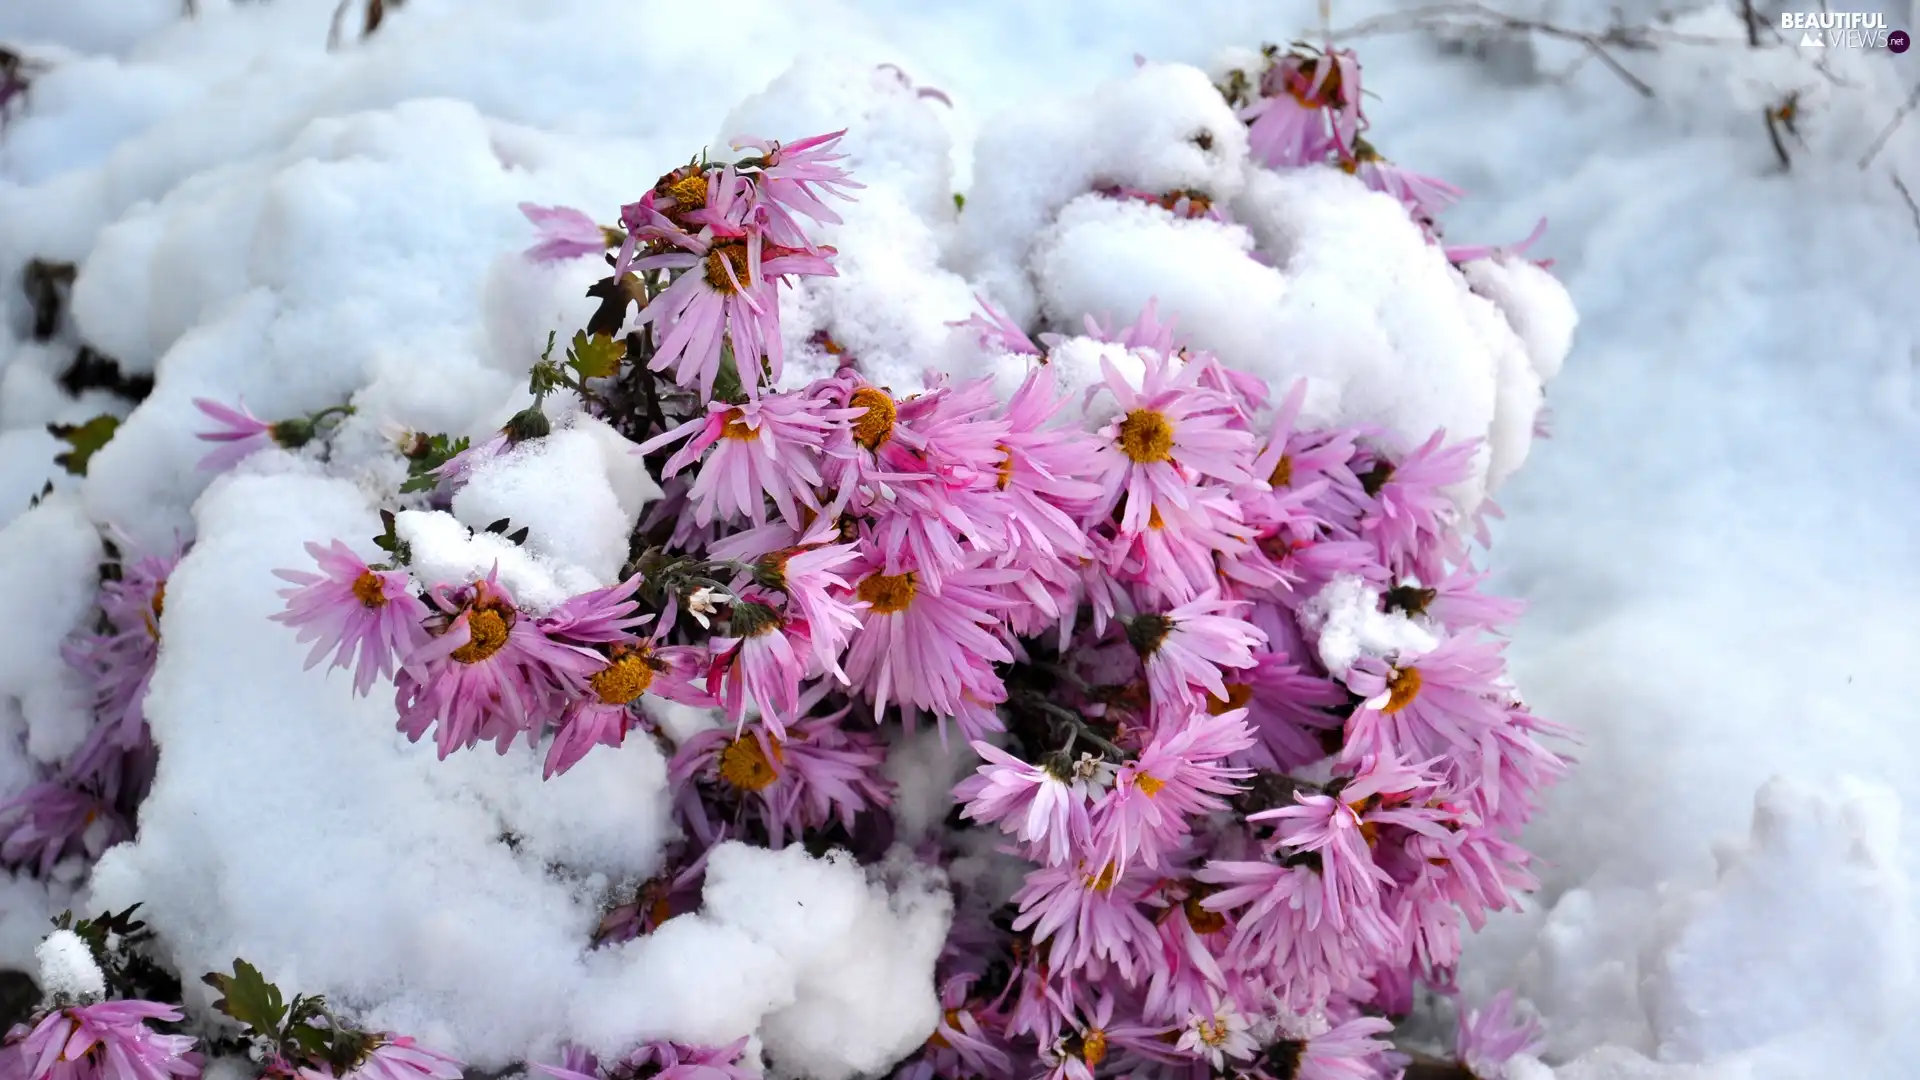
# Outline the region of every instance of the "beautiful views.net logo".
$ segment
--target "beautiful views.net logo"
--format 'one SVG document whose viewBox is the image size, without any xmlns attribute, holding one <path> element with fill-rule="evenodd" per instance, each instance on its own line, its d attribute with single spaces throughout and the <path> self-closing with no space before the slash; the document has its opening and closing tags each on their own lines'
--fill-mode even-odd
<svg viewBox="0 0 1920 1080">
<path fill-rule="evenodd" d="M 1890 30 L 1884 12 L 1822 12 L 1783 12 L 1780 16 L 1780 27 L 1783 32 L 1798 33 L 1800 46 L 1814 48 L 1888 49 L 1895 52 L 1904 52 L 1910 40 L 1905 30 Z"/>
</svg>

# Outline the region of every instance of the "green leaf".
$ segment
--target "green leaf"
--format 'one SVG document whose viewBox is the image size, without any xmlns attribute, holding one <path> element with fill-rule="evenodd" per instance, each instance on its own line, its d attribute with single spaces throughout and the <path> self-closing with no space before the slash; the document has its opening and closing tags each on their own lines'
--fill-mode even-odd
<svg viewBox="0 0 1920 1080">
<path fill-rule="evenodd" d="M 953 195 L 953 200 L 957 211 L 963 211 L 966 203 L 966 196 L 956 191 Z"/>
<path fill-rule="evenodd" d="M 119 418 L 103 413 L 79 425 L 48 424 L 48 432 L 69 443 L 72 449 L 57 456 L 54 460 L 72 475 L 85 476 L 92 455 L 111 440 L 120 422 Z"/>
<path fill-rule="evenodd" d="M 441 432 L 430 436 L 418 436 L 405 455 L 409 462 L 409 479 L 399 488 L 402 493 L 432 491 L 440 482 L 431 473 L 469 447 L 469 439 L 464 436 L 454 439 Z"/>
<path fill-rule="evenodd" d="M 578 331 L 573 337 L 566 362 L 584 379 L 611 377 L 617 373 L 626 353 L 625 340 L 601 332 L 589 337 L 585 331 Z"/>
<path fill-rule="evenodd" d="M 248 1027 L 254 1034 L 276 1039 L 288 1011 L 280 990 L 265 979 L 257 969 L 243 960 L 235 958 L 233 975 L 210 973 L 203 977 L 203 982 L 221 992 L 222 996 L 213 1003 L 212 1007 Z"/>
</svg>

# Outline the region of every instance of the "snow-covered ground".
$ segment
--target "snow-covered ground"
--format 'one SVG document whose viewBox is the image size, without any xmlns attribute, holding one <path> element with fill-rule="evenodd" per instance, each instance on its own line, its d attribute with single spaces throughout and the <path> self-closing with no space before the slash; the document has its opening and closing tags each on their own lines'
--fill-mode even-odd
<svg viewBox="0 0 1920 1080">
<path fill-rule="evenodd" d="M 1469 947 L 1468 989 L 1514 986 L 1544 1015 L 1560 1080 L 1902 1077 L 1918 1071 L 1919 784 L 1920 330 L 1909 304 L 1920 269 L 1920 226 L 1890 178 L 1920 186 L 1920 122 L 1858 164 L 1920 74 L 1920 54 L 1834 54 L 1830 79 L 1793 48 L 1748 51 L 1732 13 L 1712 4 L 1672 30 L 1728 42 L 1616 53 L 1654 92 L 1648 99 L 1606 69 L 1563 42 L 1480 61 L 1415 34 L 1362 39 L 1377 145 L 1396 159 L 1470 190 L 1448 233 L 1464 241 L 1517 241 L 1543 213 L 1552 225 L 1541 247 L 1581 310 L 1577 346 L 1550 394 L 1553 433 L 1502 492 L 1491 566 L 1532 607 L 1513 637 L 1514 676 L 1539 713 L 1581 729 L 1586 745 L 1530 837 L 1549 864 L 1536 911 L 1499 920 Z M 1137 54 L 1204 65 L 1220 47 L 1289 39 L 1317 19 L 1311 3 L 733 3 L 723 11 L 612 0 L 413 0 L 370 42 L 324 53 L 331 1 L 203 2 L 199 20 L 179 20 L 175 0 L 3 0 L 0 37 L 60 60 L 0 138 L 0 279 L 32 256 L 85 264 L 72 307 L 98 347 L 137 368 L 168 356 L 162 395 L 241 394 L 264 416 L 292 415 L 366 384 L 391 415 L 437 431 L 473 419 L 445 401 L 508 401 L 557 287 L 503 256 L 528 242 L 517 200 L 613 207 L 737 120 L 729 112 L 803 57 L 863 73 L 886 61 L 953 99 L 946 123 L 966 190 L 973 132 L 991 115 L 1125 73 Z M 149 712 L 172 767 L 218 778 L 223 760 L 286 756 L 285 775 L 233 779 L 228 817 L 209 793 L 157 792 L 140 846 L 105 860 L 93 886 L 104 903 L 145 901 L 214 966 L 271 938 L 291 905 L 351 932 L 275 974 L 299 984 L 348 985 L 375 969 L 465 989 L 446 1001 L 395 992 L 388 1027 L 451 1038 L 439 1006 L 513 1018 L 461 1047 L 480 1058 L 522 1046 L 541 1028 L 724 1036 L 749 1014 L 803 1061 L 845 1000 L 911 1001 L 880 969 L 836 983 L 834 972 L 885 934 L 893 952 L 925 950 L 942 901 L 914 879 L 888 893 L 821 866 L 801 889 L 844 922 L 788 950 L 770 862 L 715 866 L 706 913 L 655 937 L 645 965 L 581 970 L 570 938 L 592 885 L 516 873 L 504 848 L 462 841 L 494 820 L 543 855 L 615 877 L 656 856 L 664 800 L 624 781 L 661 763 L 641 742 L 542 786 L 517 758 L 393 756 L 345 796 L 306 784 L 392 740 L 380 708 L 316 679 L 297 702 L 245 677 L 290 647 L 258 629 L 273 600 L 229 587 L 294 560 L 304 539 L 375 532 L 351 486 L 317 477 L 235 477 L 198 496 L 187 409 L 145 409 L 97 459 L 104 482 L 0 533 L 0 724 L 44 761 L 72 747 L 76 706 L 37 676 L 88 601 L 95 541 L 82 513 L 124 522 L 149 547 L 194 524 L 207 544 L 169 595 L 168 618 L 201 637 L 195 661 L 163 667 Z M 58 395 L 50 348 L 16 340 L 25 314 L 10 294 L 10 331 L 0 339 L 0 523 L 57 474 L 47 421 L 80 422 L 102 408 Z M 24 966 L 64 896 L 0 881 L 0 959 Z M 1803 93 L 1792 170 L 1782 173 L 1760 114 L 1790 90 Z M 874 167 L 912 178 L 945 148 L 932 136 Z M 459 895 L 431 919 L 382 906 L 430 887 Z M 334 823 L 310 851 L 285 850 L 303 808 Z M 620 515 L 622 481 L 610 468 L 604 503 L 551 513 Z M 9 745 L 0 755 L 0 791 L 18 786 L 29 766 Z M 1603 18 L 1582 3 L 1532 3 L 1568 24 Z M 1394 9 L 1340 2 L 1336 28 Z M 852 1054 L 885 1057 L 886 1023 Z"/>
</svg>

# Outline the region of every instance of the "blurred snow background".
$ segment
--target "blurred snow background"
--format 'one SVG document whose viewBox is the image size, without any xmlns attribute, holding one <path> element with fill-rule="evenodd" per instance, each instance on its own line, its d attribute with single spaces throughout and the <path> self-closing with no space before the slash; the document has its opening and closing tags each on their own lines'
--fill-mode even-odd
<svg viewBox="0 0 1920 1080">
<path fill-rule="evenodd" d="M 98 545 L 86 519 L 118 521 L 150 548 L 195 529 L 203 544 L 168 595 L 170 645 L 149 713 L 178 777 L 148 804 L 141 843 L 103 861 L 89 901 L 148 904 L 192 964 L 272 952 L 291 909 L 344 934 L 267 974 L 397 1004 L 374 1021 L 497 1059 L 555 1030 L 726 1035 L 751 1020 L 824 1075 L 884 1060 L 926 1005 L 874 963 L 835 977 L 879 935 L 903 956 L 925 952 L 946 917 L 932 885 L 823 864 L 789 872 L 745 852 L 716 867 L 707 910 L 649 939 L 640 957 L 578 959 L 596 887 L 650 869 L 665 810 L 631 779 L 661 765 L 641 742 L 547 786 L 519 758 L 399 756 L 346 791 L 326 779 L 396 740 L 384 711 L 316 679 L 296 699 L 245 674 L 299 651 L 258 628 L 271 600 L 256 583 L 309 539 L 374 533 L 354 484 L 281 457 L 199 494 L 186 398 L 211 391 L 273 417 L 326 406 L 359 386 L 366 409 L 430 429 L 497 425 L 510 411 L 535 331 L 565 313 L 540 306 L 569 291 L 506 258 L 530 241 L 519 199 L 610 209 L 741 118 L 730 113 L 801 59 L 858 74 L 888 62 L 953 98 L 939 135 L 893 141 L 896 197 L 922 209 L 948 192 L 912 184 L 952 148 L 959 191 L 971 187 L 973 136 L 992 115 L 1124 75 L 1136 54 L 1205 65 L 1220 47 L 1289 39 L 1318 22 L 1309 2 L 740 2 L 710 11 L 626 0 L 410 0 L 372 40 L 325 52 L 332 0 L 203 1 L 190 22 L 174 0 L 0 0 L 0 42 L 53 62 L 0 139 L 0 282 L 33 257 L 82 264 L 71 307 L 82 337 L 135 372 L 165 367 L 162 388 L 100 456 L 87 485 L 60 478 L 44 423 L 87 419 L 109 403 L 69 400 L 54 384 L 73 342 L 30 343 L 18 290 L 0 290 L 0 631 L 0 790 L 73 744 L 81 707 L 44 678 L 58 638 L 83 613 Z M 1539 712 L 1585 732 L 1581 763 L 1532 834 L 1549 867 L 1536 911 L 1498 922 L 1469 947 L 1468 991 L 1515 985 L 1547 1018 L 1560 1080 L 1902 1077 L 1920 1070 L 1912 883 L 1920 873 L 1920 711 L 1913 692 L 1920 666 L 1920 348 L 1910 294 L 1920 274 L 1920 224 L 1892 181 L 1920 185 L 1920 121 L 1859 165 L 1920 75 L 1920 55 L 1831 53 L 1825 73 L 1794 48 L 1749 50 L 1730 4 L 1678 4 L 1657 50 L 1614 49 L 1651 97 L 1566 42 L 1394 33 L 1359 40 L 1377 143 L 1390 157 L 1470 190 L 1447 224 L 1454 242 L 1510 242 L 1550 217 L 1541 248 L 1581 308 L 1577 348 L 1550 393 L 1553 433 L 1502 492 L 1492 567 L 1531 606 L 1512 647 L 1516 678 Z M 63 892 L 0 879 L 0 959 L 24 965 Z M 1511 0 L 1492 8 L 1601 29 L 1610 15 L 1574 0 Z M 1801 105 L 1784 172 L 1761 118 L 1793 92 Z M 284 775 L 222 778 L 223 762 L 285 756 Z M 1348 27 L 1409 6 L 1338 2 L 1332 24 Z M 75 491 L 15 520 L 49 476 Z M 424 888 L 448 898 L 431 912 L 393 906 Z M 548 858 L 588 869 L 572 883 L 537 871 Z M 408 979 L 461 992 L 439 1000 L 398 991 Z M 944 312 L 952 289 L 894 299 Z M 1645 25 L 1663 5 L 1637 0 L 1619 17 Z M 864 1007 L 858 1039 L 831 1026 Z M 470 841 L 496 826 L 519 847 Z"/>
</svg>

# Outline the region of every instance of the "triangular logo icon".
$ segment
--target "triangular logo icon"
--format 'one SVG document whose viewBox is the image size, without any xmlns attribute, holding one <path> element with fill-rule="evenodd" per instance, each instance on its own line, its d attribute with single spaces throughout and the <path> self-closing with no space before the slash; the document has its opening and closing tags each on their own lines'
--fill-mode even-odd
<svg viewBox="0 0 1920 1080">
<path fill-rule="evenodd" d="M 1810 29 L 1803 32 L 1803 37 L 1800 43 L 1800 47 L 1824 47 L 1824 43 L 1819 32 Z"/>
</svg>

